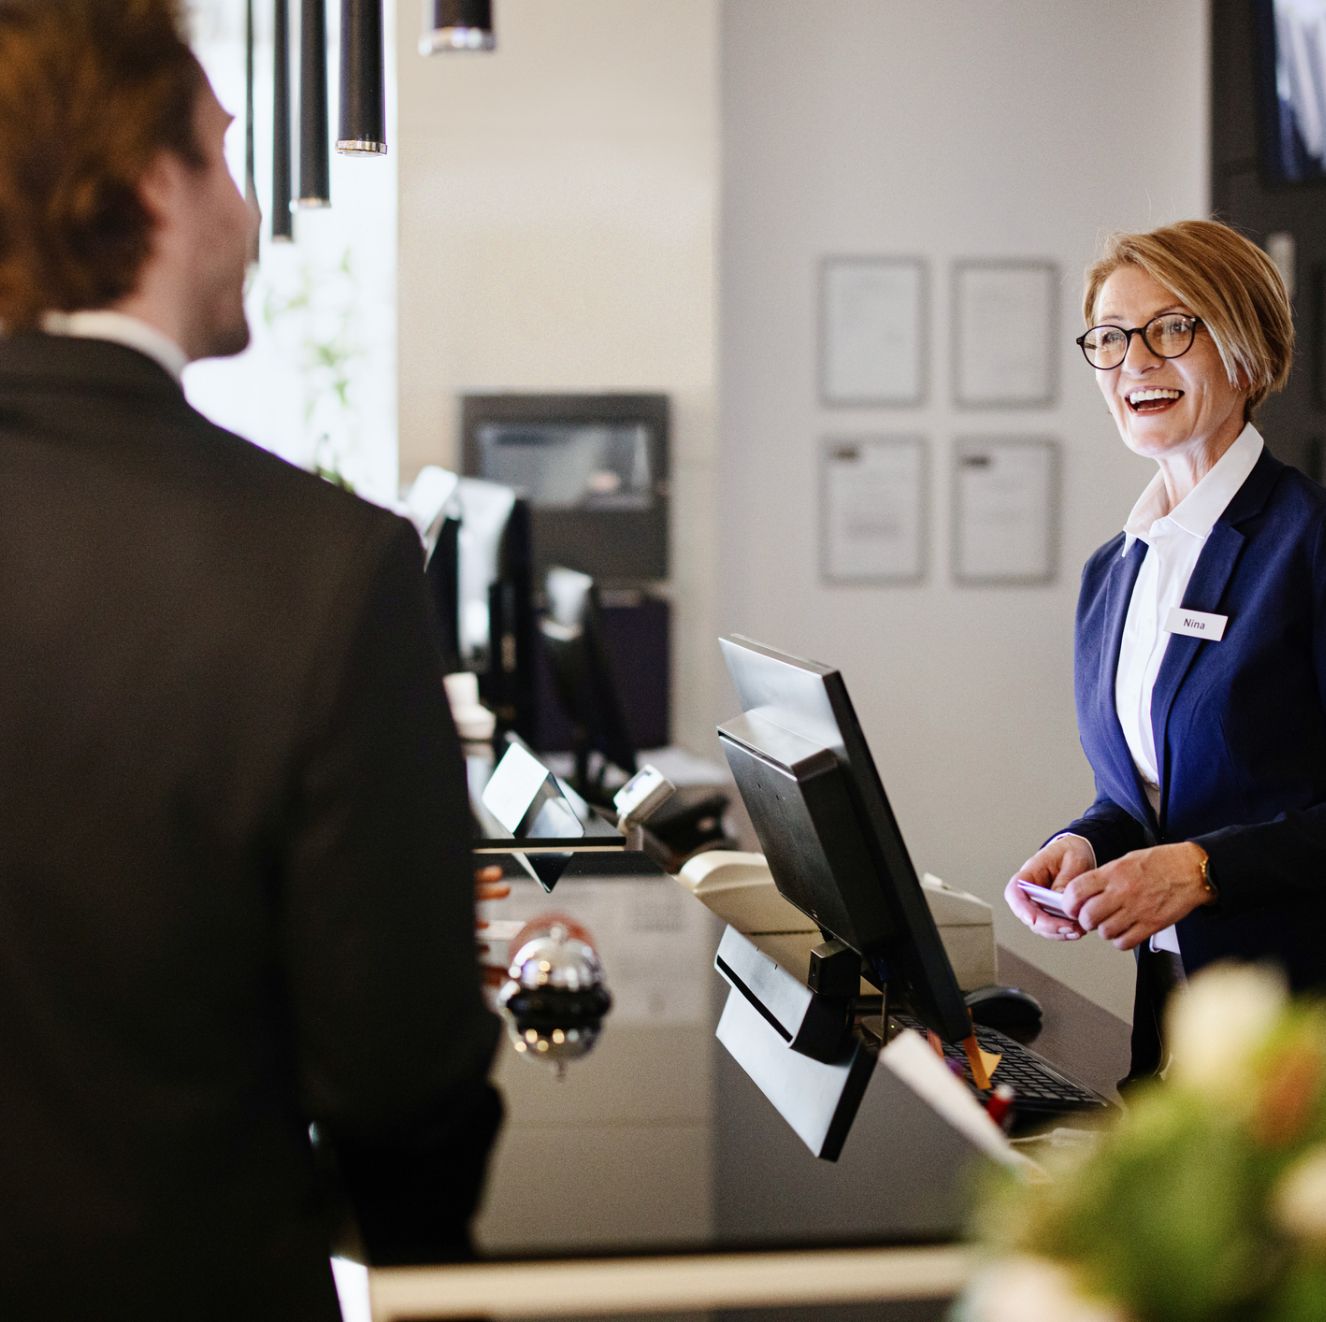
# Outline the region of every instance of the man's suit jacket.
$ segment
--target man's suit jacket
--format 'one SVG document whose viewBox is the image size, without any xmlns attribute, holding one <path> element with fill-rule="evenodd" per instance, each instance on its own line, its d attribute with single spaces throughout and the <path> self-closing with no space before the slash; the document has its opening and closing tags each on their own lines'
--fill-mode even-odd
<svg viewBox="0 0 1326 1322">
<path fill-rule="evenodd" d="M 1222 958 L 1275 961 L 1298 990 L 1326 984 L 1326 491 L 1265 452 L 1208 537 L 1183 598 L 1184 608 L 1228 617 L 1221 641 L 1171 634 L 1155 686 L 1151 710 L 1162 790 L 1160 812 L 1151 812 L 1116 716 L 1114 688 L 1123 624 L 1146 544 L 1137 543 L 1122 557 L 1122 533 L 1095 553 L 1084 570 L 1076 624 L 1076 705 L 1081 741 L 1094 772 L 1098 797 L 1083 817 L 1067 828 L 1092 840 L 1099 864 L 1148 845 L 1193 839 L 1208 851 L 1219 905 L 1201 908 L 1177 924 L 1183 961 L 1188 974 Z"/>
<path fill-rule="evenodd" d="M 455 1118 L 494 1127 L 484 1081 L 498 1026 L 483 1006 L 476 967 L 464 773 L 429 640 L 418 540 L 403 521 L 299 471 L 205 421 L 157 364 L 118 344 L 24 334 L 0 343 L 0 1314 L 8 1318 L 317 1318 L 337 1316 L 309 1127 L 316 1124 L 351 1178 L 379 1179 L 374 1153 L 434 1155 L 450 1142 L 481 1149 L 482 1136 L 454 1133 Z M 446 1187 L 421 1183 L 414 1193 L 439 1226 L 453 1213 Z"/>
</svg>

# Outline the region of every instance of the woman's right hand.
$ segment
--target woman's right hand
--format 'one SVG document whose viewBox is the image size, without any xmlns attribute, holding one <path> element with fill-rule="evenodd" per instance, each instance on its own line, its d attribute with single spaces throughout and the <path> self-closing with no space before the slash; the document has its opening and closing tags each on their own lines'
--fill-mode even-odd
<svg viewBox="0 0 1326 1322">
<path fill-rule="evenodd" d="M 1084 934 L 1084 929 L 1071 919 L 1047 912 L 1026 895 L 1018 883 L 1024 881 L 1055 890 L 1062 890 L 1076 877 L 1095 868 L 1096 862 L 1091 845 L 1081 836 L 1065 835 L 1051 840 L 1021 866 L 1007 884 L 1004 895 L 1006 902 L 1016 917 L 1038 935 L 1051 940 L 1076 940 Z"/>
</svg>

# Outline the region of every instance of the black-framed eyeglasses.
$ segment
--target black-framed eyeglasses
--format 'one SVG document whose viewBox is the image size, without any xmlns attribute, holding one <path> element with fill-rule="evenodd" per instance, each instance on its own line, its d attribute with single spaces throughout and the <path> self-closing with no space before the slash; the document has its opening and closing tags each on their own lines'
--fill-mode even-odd
<svg viewBox="0 0 1326 1322">
<path fill-rule="evenodd" d="M 1168 359 L 1180 357 L 1191 348 L 1197 329 L 1203 324 L 1200 318 L 1189 314 L 1163 313 L 1153 318 L 1141 327 L 1127 328 L 1109 324 L 1092 327 L 1075 340 L 1089 364 L 1098 370 L 1109 370 L 1119 366 L 1125 359 L 1133 335 L 1140 335 L 1150 351 L 1158 357 Z"/>
</svg>

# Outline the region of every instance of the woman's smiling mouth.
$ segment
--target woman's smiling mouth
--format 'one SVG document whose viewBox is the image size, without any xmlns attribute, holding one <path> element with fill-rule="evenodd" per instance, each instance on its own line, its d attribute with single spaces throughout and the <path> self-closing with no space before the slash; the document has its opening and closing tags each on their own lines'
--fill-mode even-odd
<svg viewBox="0 0 1326 1322">
<path fill-rule="evenodd" d="M 1174 389 L 1148 388 L 1129 392 L 1125 397 L 1130 408 L 1136 413 L 1156 413 L 1165 411 L 1180 399 L 1184 392 Z"/>
</svg>

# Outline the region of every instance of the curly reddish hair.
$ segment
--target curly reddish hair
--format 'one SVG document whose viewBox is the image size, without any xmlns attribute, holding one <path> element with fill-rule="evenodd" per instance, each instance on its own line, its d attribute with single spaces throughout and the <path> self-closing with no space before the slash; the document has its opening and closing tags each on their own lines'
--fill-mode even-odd
<svg viewBox="0 0 1326 1322">
<path fill-rule="evenodd" d="M 0 327 L 9 333 L 34 327 L 44 312 L 102 308 L 132 292 L 151 246 L 154 221 L 139 192 L 143 174 L 162 150 L 170 151 L 197 169 L 206 164 L 195 136 L 195 106 L 206 77 L 186 42 L 180 0 L 0 0 Z"/>
</svg>

